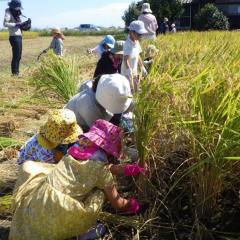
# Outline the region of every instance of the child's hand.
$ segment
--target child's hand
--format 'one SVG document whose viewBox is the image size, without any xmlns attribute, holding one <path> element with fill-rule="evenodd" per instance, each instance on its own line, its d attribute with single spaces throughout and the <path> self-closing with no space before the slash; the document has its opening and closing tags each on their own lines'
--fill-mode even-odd
<svg viewBox="0 0 240 240">
<path fill-rule="evenodd" d="M 138 164 L 139 163 L 136 163 L 132 164 L 126 164 L 124 167 L 124 175 L 127 176 L 136 176 L 140 174 L 140 173 L 144 173 L 142 174 L 146 175 L 148 174 L 147 167 L 143 167 Z"/>
<path fill-rule="evenodd" d="M 142 69 L 142 73 L 143 77 L 145 77 L 149 74 L 148 73 L 145 67 L 143 65 L 141 71 Z"/>
<path fill-rule="evenodd" d="M 87 51 L 88 54 L 92 54 L 92 49 L 88 48 Z"/>
</svg>

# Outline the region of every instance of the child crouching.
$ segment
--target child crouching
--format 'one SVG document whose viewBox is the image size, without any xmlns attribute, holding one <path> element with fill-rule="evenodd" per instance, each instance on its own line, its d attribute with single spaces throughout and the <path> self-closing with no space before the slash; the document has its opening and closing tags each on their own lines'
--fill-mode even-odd
<svg viewBox="0 0 240 240">
<path fill-rule="evenodd" d="M 17 164 L 21 165 L 26 161 L 34 161 L 46 163 L 57 163 L 61 158 L 65 154 L 57 150 L 57 146 L 64 144 L 69 144 L 74 143 L 78 140 L 78 136 L 83 132 L 77 124 L 76 119 L 74 112 L 68 109 L 63 109 L 61 110 L 56 110 L 50 113 L 47 122 L 42 126 L 40 128 L 39 132 L 27 141 L 21 148 L 19 152 L 18 157 Z"/>
<path fill-rule="evenodd" d="M 15 190 L 13 200 L 13 210 L 14 214 L 10 234 L 10 240 L 22 240 L 39 239 L 50 240 L 67 239 L 79 235 L 83 236 L 95 225 L 101 211 L 106 198 L 116 210 L 120 211 L 127 214 L 134 214 L 138 213 L 140 209 L 140 205 L 134 197 L 127 199 L 121 197 L 117 190 L 113 175 L 123 174 L 126 176 L 134 176 L 141 173 L 146 174 L 145 169 L 137 164 L 130 164 L 120 165 L 108 164 L 108 159 L 111 155 L 120 158 L 122 134 L 120 128 L 104 120 L 97 120 L 95 124 L 91 127 L 90 131 L 81 135 L 79 143 L 69 148 L 68 153 L 58 164 L 54 166 L 50 172 L 46 173 L 38 171 L 36 175 L 30 174 L 30 178 L 18 184 L 18 188 Z M 26 168 L 31 173 L 31 168 L 38 167 L 44 168 L 44 164 L 33 162 L 27 162 L 23 164 L 23 172 Z M 21 181 L 21 172 L 18 180 Z"/>
</svg>

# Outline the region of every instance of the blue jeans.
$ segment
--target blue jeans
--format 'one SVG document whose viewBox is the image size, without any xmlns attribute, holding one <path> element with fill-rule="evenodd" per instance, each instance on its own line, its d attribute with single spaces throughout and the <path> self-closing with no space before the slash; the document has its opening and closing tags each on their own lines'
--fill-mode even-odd
<svg viewBox="0 0 240 240">
<path fill-rule="evenodd" d="M 13 75 L 18 75 L 19 73 L 19 68 L 22 52 L 22 36 L 10 36 L 9 39 L 12 49 L 12 55 L 11 70 Z"/>
</svg>

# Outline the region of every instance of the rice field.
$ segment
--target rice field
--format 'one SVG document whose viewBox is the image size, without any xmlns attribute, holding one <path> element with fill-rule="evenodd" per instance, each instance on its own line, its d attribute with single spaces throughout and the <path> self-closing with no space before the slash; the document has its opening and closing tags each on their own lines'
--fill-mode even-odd
<svg viewBox="0 0 240 240">
<path fill-rule="evenodd" d="M 23 38 L 26 39 L 34 39 L 38 37 L 39 35 L 39 33 L 37 32 L 23 32 Z M 0 32 L 0 41 L 2 40 L 6 40 L 10 37 L 9 36 L 8 32 Z"/>
<path fill-rule="evenodd" d="M 147 78 L 141 80 L 140 92 L 135 96 L 136 105 L 134 111 L 135 143 L 139 156 L 139 161 L 148 165 L 150 170 L 149 177 L 143 176 L 132 181 L 138 197 L 148 208 L 142 216 L 133 218 L 119 218 L 114 215 L 104 216 L 111 230 L 110 239 L 118 239 L 181 240 L 239 239 L 240 231 L 240 201 L 239 197 L 240 179 L 240 90 L 240 33 L 236 32 L 187 32 L 170 35 L 160 36 L 154 44 L 160 49 Z M 20 81 L 7 78 L 14 86 L 21 86 L 26 96 L 18 93 L 16 103 L 10 110 L 7 104 L 6 97 L 0 97 L 2 113 L 9 110 L 15 118 L 23 108 L 33 109 L 36 104 L 45 108 L 35 114 L 42 116 L 45 110 L 55 104 L 59 106 L 64 104 L 82 80 L 87 79 L 91 76 L 97 58 L 88 58 L 84 54 L 86 46 L 99 40 L 94 38 L 74 38 L 74 44 L 64 61 L 57 62 L 52 55 L 46 56 L 48 60 L 38 62 L 27 60 L 24 69 L 24 78 Z M 21 124 L 17 126 L 18 135 L 15 130 L 12 136 L 13 140 L 3 138 L 2 148 L 8 160 L 12 159 L 12 153 L 6 143 L 14 144 L 19 141 L 18 136 L 25 127 Z M 5 212 L 9 213 L 9 191 L 6 196 L 0 202 L 0 211 L 2 206 L 7 206 Z M 30 125 L 28 128 L 34 128 L 39 124 L 39 120 L 33 120 L 37 115 L 24 116 L 20 119 L 29 119 L 28 122 L 35 122 L 34 127 Z M 59 82 L 51 78 L 51 85 L 47 81 L 49 76 L 53 76 L 52 71 L 63 79 L 61 87 Z M 76 50 L 79 43 L 81 54 L 77 55 Z M 142 42 L 143 50 L 149 42 Z M 38 94 L 40 88 L 45 94 Z M 35 52 L 38 45 L 35 41 Z M 10 89 L 12 94 L 17 90 Z M 60 67 L 61 71 L 54 70 Z M 1 83 L 5 83 L 2 77 Z"/>
</svg>

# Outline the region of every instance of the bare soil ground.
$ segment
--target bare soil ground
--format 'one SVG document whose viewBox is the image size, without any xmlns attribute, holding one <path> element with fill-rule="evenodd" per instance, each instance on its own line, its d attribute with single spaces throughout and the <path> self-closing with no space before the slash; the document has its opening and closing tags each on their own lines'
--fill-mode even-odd
<svg viewBox="0 0 240 240">
<path fill-rule="evenodd" d="M 41 50 L 46 49 L 51 41 L 50 37 L 40 37 L 36 39 L 28 39 L 24 40 L 23 53 L 21 64 L 21 78 L 17 78 L 11 77 L 10 73 L 11 53 L 11 49 L 8 41 L 0 41 L 0 53 L 1 51 L 0 60 L 0 123 L 13 121 L 15 125 L 15 130 L 13 133 L 13 137 L 20 140 L 25 140 L 31 132 L 36 130 L 40 124 L 41 118 L 54 103 L 45 102 L 43 99 L 35 99 L 33 89 L 28 83 L 27 79 L 31 70 L 31 68 L 37 64 L 37 57 Z M 67 37 L 64 43 L 65 44 L 66 54 L 71 55 L 71 54 L 80 55 L 86 54 L 86 48 L 95 46 L 101 39 L 101 37 Z M 89 70 L 89 65 L 86 61 L 87 69 L 89 71 L 83 71 L 83 75 L 82 78 L 88 79 L 91 77 L 94 65 Z M 91 63 L 95 61 L 91 56 Z"/>
</svg>

